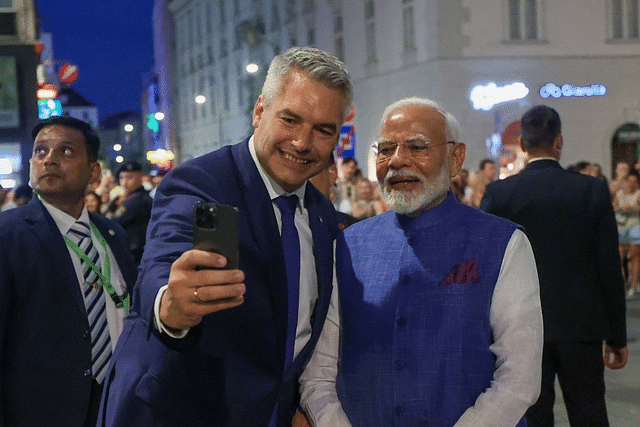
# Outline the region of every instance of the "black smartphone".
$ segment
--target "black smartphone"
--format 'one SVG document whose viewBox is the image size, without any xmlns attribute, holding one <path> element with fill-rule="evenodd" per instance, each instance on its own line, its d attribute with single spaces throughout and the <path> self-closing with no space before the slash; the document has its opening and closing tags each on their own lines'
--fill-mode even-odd
<svg viewBox="0 0 640 427">
<path fill-rule="evenodd" d="M 221 204 L 199 202 L 194 205 L 193 245 L 195 249 L 205 250 L 221 254 L 227 258 L 227 264 L 226 269 L 239 269 L 239 240 L 238 221 L 239 209 L 235 207 Z"/>
</svg>

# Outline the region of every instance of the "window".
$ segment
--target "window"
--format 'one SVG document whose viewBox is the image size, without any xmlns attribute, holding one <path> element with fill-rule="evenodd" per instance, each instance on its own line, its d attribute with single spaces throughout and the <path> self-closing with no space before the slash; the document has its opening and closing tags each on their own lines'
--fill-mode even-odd
<svg viewBox="0 0 640 427">
<path fill-rule="evenodd" d="M 280 27 L 280 21 L 277 0 L 273 0 L 271 14 L 271 19 L 272 17 L 271 24 L 271 31 L 277 31 Z"/>
<path fill-rule="evenodd" d="M 220 23 L 223 24 L 226 22 L 225 11 L 225 2 L 224 0 L 220 0 L 219 3 L 219 9 Z"/>
<path fill-rule="evenodd" d="M 335 53 L 336 57 L 342 61 L 344 61 L 344 48 L 343 25 L 343 20 L 342 15 L 339 13 L 334 16 L 334 37 Z"/>
<path fill-rule="evenodd" d="M 294 0 L 287 0 L 286 15 L 286 23 L 290 23 L 294 21 L 296 17 L 296 1 Z"/>
<path fill-rule="evenodd" d="M 313 28 L 309 28 L 307 31 L 307 45 L 311 46 L 315 44 L 315 29 Z"/>
<path fill-rule="evenodd" d="M 196 31 L 196 45 L 201 45 L 202 41 L 202 28 L 201 9 L 201 5 L 199 4 L 197 5 L 195 21 Z"/>
<path fill-rule="evenodd" d="M 227 48 L 227 40 L 223 38 L 223 39 L 220 40 L 220 57 L 222 58 L 226 57 L 228 53 Z"/>
<path fill-rule="evenodd" d="M 213 11 L 212 13 L 212 8 L 211 3 L 207 3 L 206 6 L 206 31 L 208 35 L 211 35 L 213 30 L 212 17 Z"/>
<path fill-rule="evenodd" d="M 375 17 L 374 0 L 366 0 L 365 5 L 365 29 L 366 51 L 367 56 L 366 63 L 369 64 L 377 62 L 376 55 L 375 22 Z"/>
<path fill-rule="evenodd" d="M 540 39 L 539 0 L 508 0 L 508 40 L 513 41 L 536 41 Z"/>
<path fill-rule="evenodd" d="M 615 40 L 635 40 L 639 39 L 639 11 L 638 0 L 610 0 L 610 7 L 611 31 L 611 38 Z"/>
<path fill-rule="evenodd" d="M 207 63 L 209 64 L 213 64 L 214 62 L 214 58 L 213 47 L 210 45 L 208 45 L 207 48 Z"/>
<path fill-rule="evenodd" d="M 402 0 L 403 6 L 403 48 L 404 52 L 410 52 L 415 50 L 414 22 L 413 11 L 413 0 Z"/>
<path fill-rule="evenodd" d="M 228 71 L 226 67 L 224 67 L 223 70 L 223 104 L 224 110 L 228 112 L 230 110 L 229 93 Z"/>
<path fill-rule="evenodd" d="M 314 0 L 304 0 L 303 9 L 303 13 L 306 13 L 304 14 L 311 12 L 315 9 L 315 4 Z"/>
<path fill-rule="evenodd" d="M 188 22 L 188 29 L 187 27 L 188 35 L 188 46 L 192 48 L 194 41 L 194 31 L 193 33 L 194 26 L 194 22 L 193 15 L 191 10 L 189 10 L 187 14 Z"/>
<path fill-rule="evenodd" d="M 215 78 L 213 74 L 210 74 L 208 84 L 209 82 L 209 98 L 210 112 L 211 116 L 214 116 L 216 112 L 215 105 L 216 107 L 215 88 Z"/>
</svg>

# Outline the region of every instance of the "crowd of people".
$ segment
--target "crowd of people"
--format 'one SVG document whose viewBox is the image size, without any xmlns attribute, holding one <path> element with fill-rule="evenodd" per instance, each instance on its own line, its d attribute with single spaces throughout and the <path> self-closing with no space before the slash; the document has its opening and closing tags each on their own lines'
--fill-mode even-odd
<svg viewBox="0 0 640 427">
<path fill-rule="evenodd" d="M 412 97 L 392 102 L 383 113 L 378 140 L 374 143 L 376 183 L 363 177 L 354 158 L 334 159 L 333 154 L 354 95 L 351 79 L 343 63 L 322 49 L 293 47 L 273 59 L 252 112 L 253 134 L 244 140 L 186 162 L 166 176 L 146 177 L 139 162 L 125 162 L 113 175 L 98 159 L 100 139 L 88 123 L 68 117 L 51 117 L 34 126 L 29 181 L 37 197 L 0 215 L 0 426 L 126 427 L 155 426 L 363 427 L 428 425 L 435 427 L 553 427 L 554 385 L 558 377 L 572 426 L 608 427 L 603 368 L 620 369 L 627 363 L 624 272 L 635 288 L 639 272 L 633 246 L 640 242 L 638 173 L 622 166 L 612 182 L 581 176 L 589 167 L 568 171 L 558 164 L 564 142 L 559 113 L 548 106 L 534 106 L 523 115 L 520 143 L 530 160 L 522 172 L 503 180 L 496 180 L 496 162 L 486 158 L 471 175 L 462 169 L 467 151 L 456 118 L 431 99 Z M 237 234 L 225 229 L 230 239 L 237 235 L 239 266 L 230 267 L 225 255 L 193 248 L 194 207 L 203 202 L 230 207 L 237 213 Z"/>
</svg>

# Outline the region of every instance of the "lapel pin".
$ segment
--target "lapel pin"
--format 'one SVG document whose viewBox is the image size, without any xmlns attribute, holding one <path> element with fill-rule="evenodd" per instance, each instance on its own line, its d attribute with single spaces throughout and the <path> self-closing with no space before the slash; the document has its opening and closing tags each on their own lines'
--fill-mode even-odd
<svg viewBox="0 0 640 427">
<path fill-rule="evenodd" d="M 114 230 L 113 229 L 109 229 L 108 233 L 112 236 L 116 235 L 115 234 Z"/>
</svg>

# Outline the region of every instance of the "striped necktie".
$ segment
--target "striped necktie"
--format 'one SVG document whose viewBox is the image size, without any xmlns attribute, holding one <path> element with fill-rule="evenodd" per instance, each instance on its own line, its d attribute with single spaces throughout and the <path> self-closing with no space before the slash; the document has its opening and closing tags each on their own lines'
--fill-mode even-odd
<svg viewBox="0 0 640 427">
<path fill-rule="evenodd" d="M 94 287 L 94 283 L 98 282 L 98 276 L 84 260 L 80 259 L 84 282 L 81 288 L 83 293 L 91 333 L 92 351 L 92 371 L 93 377 L 99 384 L 104 380 L 111 355 L 111 342 L 107 323 L 105 294 L 102 286 Z M 78 220 L 68 232 L 67 236 L 80 247 L 93 262 L 95 266 L 100 267 L 100 261 L 98 252 L 91 239 L 91 231 L 88 225 Z"/>
</svg>

